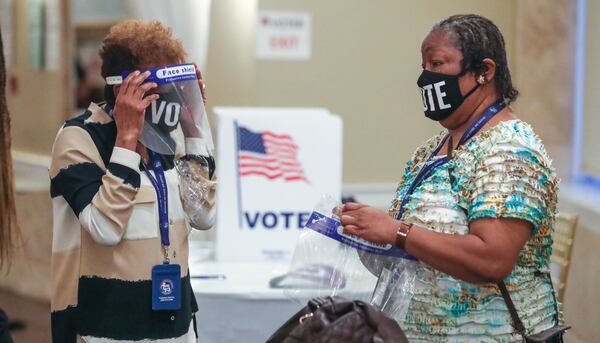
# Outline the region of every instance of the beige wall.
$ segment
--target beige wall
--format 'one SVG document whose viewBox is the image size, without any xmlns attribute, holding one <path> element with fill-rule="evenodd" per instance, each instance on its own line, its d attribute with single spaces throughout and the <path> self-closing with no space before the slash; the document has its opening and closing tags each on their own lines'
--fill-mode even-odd
<svg viewBox="0 0 600 343">
<path fill-rule="evenodd" d="M 515 107 L 517 114 L 523 119 L 532 124 L 535 130 L 541 137 L 550 155 L 554 160 L 554 164 L 560 177 L 564 180 L 570 178 L 572 161 L 573 99 L 576 19 L 576 0 L 554 0 L 551 7 L 546 0 L 522 0 L 517 3 L 515 48 L 513 56 L 515 66 L 514 81 L 521 93 Z"/>
<path fill-rule="evenodd" d="M 61 59 L 63 64 L 59 71 L 40 71 L 32 70 L 29 65 L 27 1 L 12 1 L 15 5 L 15 19 L 13 23 L 15 30 L 15 52 L 12 65 L 8 71 L 9 77 L 15 77 L 18 83 L 18 92 L 13 92 L 7 86 L 7 101 L 12 120 L 13 149 L 39 154 L 50 154 L 56 132 L 69 112 L 68 101 L 68 89 L 66 68 L 72 68 L 65 57 L 67 43 L 65 37 L 68 18 L 61 22 L 63 26 L 63 37 L 60 49 L 63 55 Z M 65 0 L 59 0 L 63 7 L 63 13 L 68 13 Z"/>
<path fill-rule="evenodd" d="M 515 23 L 516 1 L 468 0 L 416 2 L 387 0 L 374 4 L 357 0 L 304 1 L 294 0 L 221 0 L 213 2 L 210 44 L 206 77 L 209 90 L 209 104 L 213 106 L 321 106 L 341 115 L 344 121 L 344 183 L 396 182 L 406 160 L 418 145 L 439 130 L 439 126 L 423 117 L 415 83 L 420 71 L 419 45 L 432 23 L 453 14 L 472 12 L 488 16 L 499 25 L 506 38 L 511 62 L 515 44 Z M 28 68 L 27 24 L 26 1 L 16 1 L 17 61 L 10 73 L 19 76 L 19 92 L 8 96 L 13 121 L 14 149 L 43 154 L 49 154 L 57 128 L 68 114 L 66 69 L 59 72 L 33 71 Z M 257 9 L 304 10 L 313 14 L 313 58 L 307 62 L 258 61 L 254 54 L 254 28 Z"/>
<path fill-rule="evenodd" d="M 456 13 L 478 13 L 493 19 L 504 33 L 511 63 L 514 50 L 516 1 L 455 0 L 451 1 L 405 1 L 389 0 L 373 2 L 358 0 L 262 0 L 258 2 L 259 9 L 307 11 L 313 15 L 312 58 L 306 62 L 260 61 L 254 57 L 254 35 L 256 0 L 214 0 L 207 71 L 206 75 L 209 94 L 209 104 L 213 106 L 291 106 L 324 107 L 341 115 L 344 122 L 344 151 L 343 182 L 351 183 L 396 182 L 405 163 L 417 146 L 442 128 L 424 117 L 416 82 L 421 70 L 420 43 L 434 22 Z"/>
<path fill-rule="evenodd" d="M 422 2 L 385 0 L 374 4 L 358 0 L 330 0 L 325 2 L 316 0 L 221 0 L 213 2 L 210 45 L 206 75 L 210 106 L 323 106 L 341 115 L 344 121 L 344 183 L 396 182 L 404 163 L 417 145 L 439 130 L 439 126 L 423 117 L 415 83 L 420 71 L 419 44 L 432 23 L 451 14 L 472 12 L 488 16 L 498 24 L 506 39 L 511 69 L 517 86 L 522 94 L 515 107 L 521 117 L 532 123 L 545 142 L 563 179 L 570 175 L 572 128 L 572 62 L 574 47 L 574 0 L 557 0 L 549 7 L 546 0 L 504 1 L 459 0 Z M 66 68 L 72 67 L 65 58 L 65 66 L 60 72 L 34 71 L 28 67 L 27 1 L 15 1 L 16 49 L 15 62 L 8 73 L 18 76 L 19 92 L 6 94 L 13 121 L 13 141 L 15 150 L 48 154 L 57 129 L 69 112 Z M 307 62 L 260 61 L 254 57 L 254 34 L 257 9 L 304 10 L 313 14 L 313 58 Z M 570 87 L 567 92 L 560 87 Z"/>
</svg>

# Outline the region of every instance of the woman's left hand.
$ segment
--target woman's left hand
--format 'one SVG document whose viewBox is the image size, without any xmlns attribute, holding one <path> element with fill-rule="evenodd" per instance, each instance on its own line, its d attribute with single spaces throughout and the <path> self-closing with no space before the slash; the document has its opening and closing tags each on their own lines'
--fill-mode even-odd
<svg viewBox="0 0 600 343">
<path fill-rule="evenodd" d="M 372 207 L 366 205 L 354 203 L 346 203 L 343 207 L 340 219 L 344 229 L 344 233 L 351 234 L 372 242 L 380 244 L 395 244 L 396 234 L 399 224 L 399 222 L 390 217 L 387 213 Z"/>
</svg>

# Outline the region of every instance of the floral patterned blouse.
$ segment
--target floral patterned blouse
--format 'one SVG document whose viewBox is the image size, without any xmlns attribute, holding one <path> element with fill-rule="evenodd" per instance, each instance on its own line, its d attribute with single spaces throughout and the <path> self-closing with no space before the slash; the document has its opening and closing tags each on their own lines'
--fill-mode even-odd
<svg viewBox="0 0 600 343">
<path fill-rule="evenodd" d="M 503 121 L 486 131 L 482 132 L 454 151 L 452 160 L 434 171 L 433 175 L 422 182 L 410 197 L 401 218 L 433 231 L 461 235 L 469 234 L 469 222 L 482 218 L 518 218 L 534 224 L 531 237 L 522 250 L 512 272 L 505 281 L 517 310 L 529 333 L 539 332 L 554 325 L 555 305 L 551 283 L 548 276 L 557 199 L 558 181 L 548 156 L 539 138 L 528 124 L 519 120 Z M 402 327 L 411 342 L 501 342 L 522 341 L 514 331 L 510 315 L 497 287 L 493 284 L 478 285 L 465 282 L 436 270 L 422 262 L 418 262 L 415 292 Z M 432 138 L 417 150 L 407 165 L 389 211 L 390 215 L 396 217 L 403 197 L 418 173 L 425 165 L 430 155 L 444 137 L 443 133 Z M 449 172 L 455 180 L 450 181 Z"/>
</svg>

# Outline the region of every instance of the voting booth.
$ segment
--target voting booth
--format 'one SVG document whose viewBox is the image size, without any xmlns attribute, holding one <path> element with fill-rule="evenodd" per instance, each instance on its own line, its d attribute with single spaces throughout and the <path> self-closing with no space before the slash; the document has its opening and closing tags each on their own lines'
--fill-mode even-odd
<svg viewBox="0 0 600 343">
<path fill-rule="evenodd" d="M 263 342 L 289 317 L 300 309 L 301 305 L 287 297 L 281 288 L 271 287 L 270 282 L 288 271 L 297 240 L 315 205 L 325 194 L 341 199 L 342 125 L 340 117 L 323 109 L 254 108 L 215 107 L 217 134 L 216 154 L 218 183 L 217 198 L 217 216 L 214 261 L 194 260 L 197 255 L 191 250 L 190 271 L 192 285 L 200 309 L 197 315 L 197 328 L 203 342 L 239 342 L 242 336 L 245 342 Z"/>
<path fill-rule="evenodd" d="M 340 118 L 322 109 L 235 108 L 215 108 L 218 132 L 217 160 L 219 164 L 217 171 L 219 183 L 217 194 L 216 261 L 233 262 L 286 262 L 290 260 L 298 236 L 309 217 L 313 207 L 324 193 L 339 199 L 341 195 L 341 180 L 342 130 Z"/>
</svg>

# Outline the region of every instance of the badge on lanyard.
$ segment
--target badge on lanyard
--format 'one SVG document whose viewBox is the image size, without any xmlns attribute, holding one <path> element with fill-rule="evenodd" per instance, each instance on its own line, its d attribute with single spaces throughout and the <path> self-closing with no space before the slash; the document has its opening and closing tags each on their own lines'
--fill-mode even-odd
<svg viewBox="0 0 600 343">
<path fill-rule="evenodd" d="M 181 308 L 181 283 L 180 285 L 181 270 L 180 265 L 167 263 L 166 264 L 156 265 L 152 268 L 152 310 L 156 311 L 163 310 L 177 310 Z"/>
<path fill-rule="evenodd" d="M 156 311 L 167 310 L 177 310 L 181 308 L 181 267 L 177 264 L 171 264 L 169 258 L 169 244 L 170 246 L 169 236 L 168 198 L 167 184 L 160 158 L 156 153 L 149 151 L 151 159 L 152 166 L 155 176 L 151 174 L 148 167 L 144 164 L 144 170 L 156 191 L 158 200 L 159 218 L 159 222 L 161 238 L 161 243 L 164 254 L 163 264 L 155 265 L 152 269 L 152 310 Z"/>
</svg>

